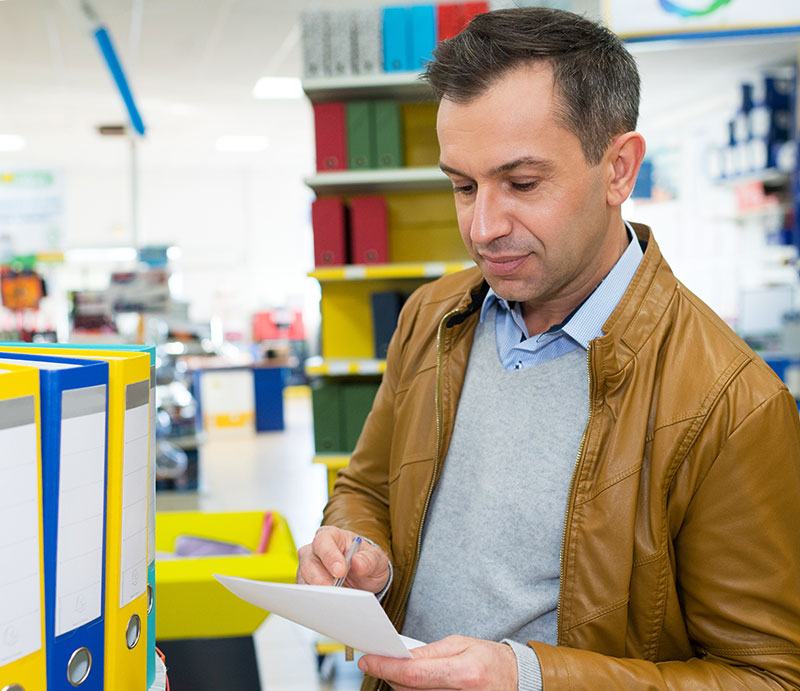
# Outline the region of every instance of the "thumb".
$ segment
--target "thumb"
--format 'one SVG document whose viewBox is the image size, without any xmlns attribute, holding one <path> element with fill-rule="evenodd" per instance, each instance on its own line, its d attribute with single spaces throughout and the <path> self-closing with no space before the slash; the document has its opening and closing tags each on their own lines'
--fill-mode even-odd
<svg viewBox="0 0 800 691">
<path fill-rule="evenodd" d="M 382 549 L 365 542 L 362 547 L 353 557 L 351 561 L 351 566 L 359 575 L 368 576 L 378 574 L 388 569 L 388 556 L 384 553 Z"/>
</svg>

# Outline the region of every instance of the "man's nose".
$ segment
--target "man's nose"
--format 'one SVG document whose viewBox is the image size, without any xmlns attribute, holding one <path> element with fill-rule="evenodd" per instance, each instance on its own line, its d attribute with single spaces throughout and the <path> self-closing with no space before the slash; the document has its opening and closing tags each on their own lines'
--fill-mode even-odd
<svg viewBox="0 0 800 691">
<path fill-rule="evenodd" d="M 481 186 L 476 192 L 470 235 L 473 244 L 481 246 L 489 244 L 492 240 L 509 234 L 511 230 L 510 218 L 503 202 L 502 195 L 497 191 L 488 186 Z"/>
</svg>

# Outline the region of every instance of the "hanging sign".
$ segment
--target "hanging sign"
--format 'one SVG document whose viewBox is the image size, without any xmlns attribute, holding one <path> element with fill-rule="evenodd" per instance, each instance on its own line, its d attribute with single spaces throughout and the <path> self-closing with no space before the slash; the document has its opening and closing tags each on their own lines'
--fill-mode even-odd
<svg viewBox="0 0 800 691">
<path fill-rule="evenodd" d="M 62 176 L 57 170 L 7 169 L 0 168 L 0 262 L 7 261 L 10 256 L 32 254 L 61 249 L 63 218 L 63 185 Z"/>
<path fill-rule="evenodd" d="M 617 34 L 629 40 L 655 40 L 673 38 L 703 38 L 738 35 L 751 35 L 781 33 L 800 33 L 800 2 L 795 0 L 682 0 L 604 0 L 605 23 Z"/>
</svg>

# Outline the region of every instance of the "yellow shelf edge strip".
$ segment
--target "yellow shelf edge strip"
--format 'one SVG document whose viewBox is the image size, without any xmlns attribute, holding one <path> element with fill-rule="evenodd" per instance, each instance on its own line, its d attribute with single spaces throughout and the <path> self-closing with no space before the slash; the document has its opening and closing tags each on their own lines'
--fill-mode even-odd
<svg viewBox="0 0 800 691">
<path fill-rule="evenodd" d="M 322 282 L 327 281 L 343 281 L 396 278 L 433 278 L 457 272 L 474 266 L 474 262 L 468 261 L 449 262 L 392 263 L 367 265 L 352 265 L 318 268 L 307 275 Z"/>
<path fill-rule="evenodd" d="M 323 360 L 315 358 L 306 362 L 305 371 L 307 375 L 337 376 L 360 375 L 371 375 L 382 374 L 386 368 L 386 360 L 366 359 L 340 360 Z"/>
</svg>

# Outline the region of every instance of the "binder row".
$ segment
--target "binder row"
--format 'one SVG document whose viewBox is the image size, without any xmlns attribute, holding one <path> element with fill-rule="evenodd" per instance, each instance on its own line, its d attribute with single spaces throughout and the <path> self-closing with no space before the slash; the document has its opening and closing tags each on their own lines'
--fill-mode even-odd
<svg viewBox="0 0 800 691">
<path fill-rule="evenodd" d="M 389 6 L 373 9 L 305 12 L 302 16 L 302 33 L 304 76 L 310 78 L 424 69 L 438 41 L 445 40 L 458 34 L 475 15 L 489 11 L 488 2 L 466 2 L 462 3 L 422 4 L 407 6 Z"/>
<path fill-rule="evenodd" d="M 326 377 L 312 385 L 312 402 L 314 425 L 315 447 L 317 453 L 350 453 L 354 448 L 371 407 L 379 386 L 378 381 L 354 381 L 346 379 L 332 379 Z"/>
<path fill-rule="evenodd" d="M 0 563 L 5 566 L 0 574 L 0 687 L 23 691 L 74 689 L 90 690 L 145 691 L 155 680 L 155 445 L 154 348 L 145 346 L 80 346 L 45 344 L 0 343 Z"/>
<path fill-rule="evenodd" d="M 314 105 L 315 136 L 317 171 L 356 169 L 396 168 L 403 166 L 403 149 L 402 122 L 399 104 L 391 100 L 362 101 L 318 103 Z"/>
<path fill-rule="evenodd" d="M 335 197 L 318 198 L 312 204 L 312 224 L 314 239 L 315 265 L 319 267 L 332 265 L 385 263 L 389 261 L 388 238 L 388 216 L 386 199 L 381 196 L 353 196 L 347 205 L 343 199 Z"/>
</svg>

